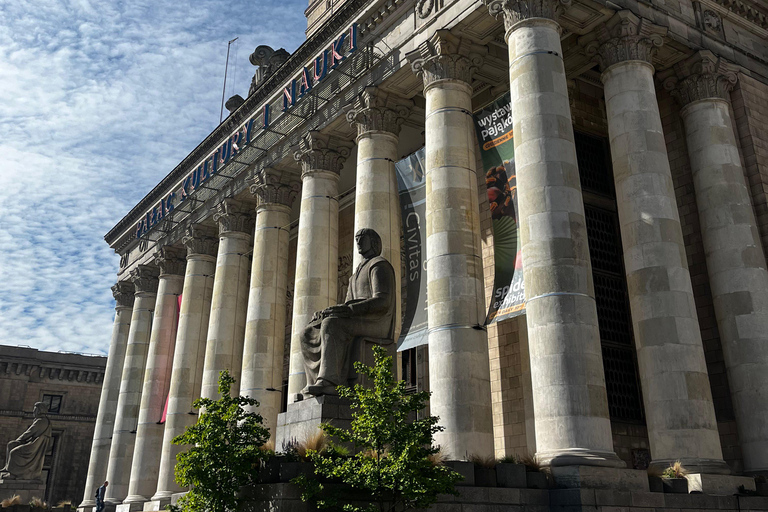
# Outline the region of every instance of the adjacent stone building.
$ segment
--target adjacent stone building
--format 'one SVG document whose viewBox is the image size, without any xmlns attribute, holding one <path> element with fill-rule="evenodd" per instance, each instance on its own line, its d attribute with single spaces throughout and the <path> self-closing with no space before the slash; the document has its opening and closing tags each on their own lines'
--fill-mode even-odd
<svg viewBox="0 0 768 512">
<path fill-rule="evenodd" d="M 117 311 L 86 488 L 109 478 L 108 502 L 132 509 L 154 510 L 180 490 L 172 480 L 176 449 L 169 441 L 194 420 L 193 398 L 214 395 L 217 372 L 227 368 L 238 380 L 241 391 L 257 398 L 270 428 L 305 384 L 297 335 L 315 311 L 338 302 L 358 260 L 351 241 L 357 228 L 373 228 L 381 235 L 385 256 L 398 267 L 405 244 L 394 163 L 424 147 L 424 267 L 428 286 L 426 343 L 401 352 L 398 369 L 411 386 L 431 390 L 430 409 L 446 428 L 437 439 L 451 458 L 531 452 L 552 468 L 597 467 L 645 469 L 681 460 L 694 474 L 713 475 L 768 473 L 768 133 L 768 5 L 762 0 L 376 0 L 311 0 L 307 10 L 307 41 L 291 55 L 262 45 L 249 58 L 257 68 L 248 96 L 228 101 L 230 115 L 106 235 L 106 241 L 122 257 L 115 292 Z M 495 246 L 489 200 L 472 114 L 508 92 L 510 99 L 526 314 L 493 323 L 485 322 L 494 291 Z M 87 491 L 81 507 L 94 506 Z M 401 306 L 414 298 L 402 293 Z"/>
<path fill-rule="evenodd" d="M 52 426 L 52 439 L 45 457 L 43 476 L 46 487 L 45 496 L 38 496 L 54 505 L 60 501 L 69 500 L 75 505 L 83 494 L 89 459 L 89 448 L 93 435 L 107 357 L 42 351 L 30 348 L 0 345 L 0 452 L 0 467 L 5 466 L 6 444 L 22 434 L 29 426 L 33 417 L 32 412 L 36 401 L 48 404 L 48 413 Z M 10 496 L 0 496 L 4 499 Z"/>
</svg>

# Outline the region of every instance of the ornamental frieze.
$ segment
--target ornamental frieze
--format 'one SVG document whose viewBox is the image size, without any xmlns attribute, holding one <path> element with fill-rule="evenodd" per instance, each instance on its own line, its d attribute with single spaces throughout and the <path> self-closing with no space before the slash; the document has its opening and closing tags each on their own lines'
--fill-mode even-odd
<svg viewBox="0 0 768 512">
<path fill-rule="evenodd" d="M 137 267 L 130 271 L 130 278 L 135 288 L 137 294 L 142 293 L 157 294 L 159 270 L 157 267 L 146 265 L 138 265 Z"/>
<path fill-rule="evenodd" d="M 347 112 L 346 119 L 352 126 L 357 128 L 358 136 L 371 132 L 385 132 L 398 135 L 401 127 L 413 106 L 413 102 L 402 98 L 374 87 L 366 87 L 362 93 L 355 99 L 352 109 Z"/>
<path fill-rule="evenodd" d="M 129 281 L 119 281 L 111 287 L 112 293 L 116 303 L 116 307 L 123 307 L 132 308 L 134 303 L 135 295 L 135 289 L 133 283 Z"/>
<path fill-rule="evenodd" d="M 504 24 L 507 31 L 518 22 L 532 18 L 543 18 L 555 20 L 572 5 L 572 0 L 484 0 L 490 14 L 496 18 L 503 17 Z"/>
<path fill-rule="evenodd" d="M 472 80 L 472 75 L 483 62 L 483 57 L 487 52 L 487 48 L 478 46 L 456 36 L 446 30 L 438 30 L 431 38 L 419 45 L 418 49 L 411 52 L 406 55 L 411 64 L 412 71 L 423 79 L 425 88 L 440 80 L 457 80 L 470 84 Z"/>
<path fill-rule="evenodd" d="M 193 224 L 186 229 L 185 234 L 182 238 L 182 243 L 186 248 L 188 257 L 196 254 L 200 255 L 217 256 L 218 237 L 214 228 L 197 224 Z"/>
<path fill-rule="evenodd" d="M 249 191 L 256 196 L 259 206 L 270 204 L 282 205 L 290 208 L 298 194 L 300 189 L 300 180 L 298 176 L 292 172 L 282 171 L 272 168 L 263 168 L 255 172 L 253 179 L 253 184 L 250 185 Z"/>
<path fill-rule="evenodd" d="M 673 69 L 675 73 L 663 80 L 664 87 L 684 106 L 696 101 L 707 99 L 721 99 L 728 100 L 730 91 L 736 83 L 738 79 L 736 68 L 707 50 L 696 53 L 686 60 L 675 65 Z"/>
<path fill-rule="evenodd" d="M 627 61 L 643 61 L 651 64 L 654 57 L 659 47 L 663 45 L 663 37 L 667 34 L 668 28 L 655 25 L 643 18 L 639 18 L 626 9 L 616 13 L 612 18 L 595 29 L 594 33 L 580 38 L 579 43 L 584 46 L 587 54 L 597 61 L 603 70 L 617 63 Z"/>
<path fill-rule="evenodd" d="M 349 157 L 351 145 L 336 138 L 321 133 L 313 130 L 305 134 L 300 141 L 299 148 L 295 153 L 294 157 L 301 165 L 303 174 L 309 173 L 315 171 L 328 171 L 337 174 L 339 174 L 347 158 Z"/>
</svg>

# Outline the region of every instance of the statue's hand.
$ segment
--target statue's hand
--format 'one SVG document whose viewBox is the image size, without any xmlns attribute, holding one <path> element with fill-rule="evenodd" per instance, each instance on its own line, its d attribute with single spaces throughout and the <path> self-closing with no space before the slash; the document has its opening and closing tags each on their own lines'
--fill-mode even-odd
<svg viewBox="0 0 768 512">
<path fill-rule="evenodd" d="M 331 316 L 338 317 L 346 318 L 352 316 L 352 309 L 347 305 L 343 304 L 341 305 L 337 305 L 327 308 L 324 312 Z"/>
</svg>

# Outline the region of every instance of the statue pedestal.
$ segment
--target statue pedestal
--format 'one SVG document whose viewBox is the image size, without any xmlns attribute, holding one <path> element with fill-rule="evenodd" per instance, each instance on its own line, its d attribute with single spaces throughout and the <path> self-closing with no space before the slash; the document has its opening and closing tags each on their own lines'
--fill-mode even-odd
<svg viewBox="0 0 768 512">
<path fill-rule="evenodd" d="M 293 441 L 302 442 L 316 435 L 321 423 L 329 423 L 338 427 L 349 428 L 352 419 L 349 401 L 336 396 L 323 396 L 305 399 L 288 405 L 286 413 L 280 413 L 278 416 L 275 440 L 275 448 L 277 452 L 284 451 L 284 446 Z"/>
<path fill-rule="evenodd" d="M 26 505 L 33 498 L 45 499 L 46 483 L 42 480 L 6 479 L 0 479 L 0 495 L 3 499 L 15 495 L 19 495 L 21 499 L 21 504 Z"/>
</svg>

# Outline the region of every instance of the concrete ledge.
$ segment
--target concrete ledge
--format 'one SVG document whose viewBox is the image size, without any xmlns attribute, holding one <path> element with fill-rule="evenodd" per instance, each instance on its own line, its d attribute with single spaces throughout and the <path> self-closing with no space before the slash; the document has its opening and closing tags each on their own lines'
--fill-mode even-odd
<svg viewBox="0 0 768 512">
<path fill-rule="evenodd" d="M 116 512 L 137 512 L 142 510 L 145 502 L 132 502 L 130 503 L 123 503 L 116 506 Z"/>
<path fill-rule="evenodd" d="M 574 488 L 604 489 L 611 491 L 624 491 L 649 492 L 649 486 L 647 472 L 643 470 L 601 467 L 597 466 L 585 466 L 555 466 L 550 468 L 557 487 Z"/>
<path fill-rule="evenodd" d="M 706 494 L 730 496 L 738 492 L 738 488 L 743 485 L 746 490 L 752 491 L 756 490 L 755 480 L 751 477 L 729 475 L 709 474 L 695 473 L 686 475 L 689 492 L 701 492 Z"/>
</svg>

